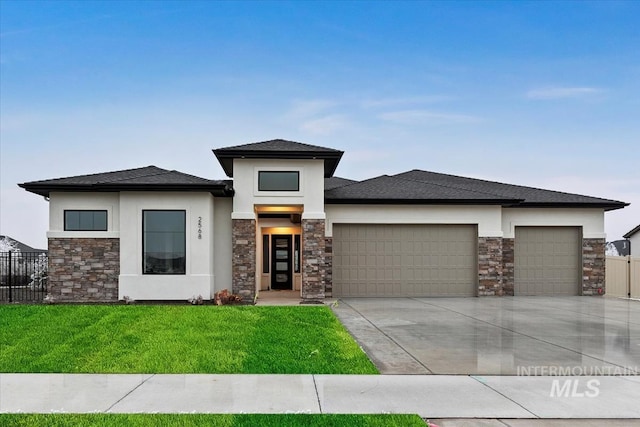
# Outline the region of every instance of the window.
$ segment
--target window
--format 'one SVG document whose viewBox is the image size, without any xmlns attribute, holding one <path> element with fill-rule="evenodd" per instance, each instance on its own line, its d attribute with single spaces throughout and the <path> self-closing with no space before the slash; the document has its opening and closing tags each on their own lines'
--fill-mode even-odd
<svg viewBox="0 0 640 427">
<path fill-rule="evenodd" d="M 170 210 L 144 210 L 143 215 L 143 274 L 185 274 L 186 256 L 186 212 Z"/>
<path fill-rule="evenodd" d="M 299 171 L 258 171 L 258 191 L 299 191 Z"/>
<path fill-rule="evenodd" d="M 269 267 L 270 263 L 269 254 L 269 236 L 270 235 L 267 234 L 263 235 L 263 265 L 262 269 L 265 274 L 269 273 Z"/>
<path fill-rule="evenodd" d="M 64 210 L 64 231 L 107 231 L 107 210 Z"/>
</svg>

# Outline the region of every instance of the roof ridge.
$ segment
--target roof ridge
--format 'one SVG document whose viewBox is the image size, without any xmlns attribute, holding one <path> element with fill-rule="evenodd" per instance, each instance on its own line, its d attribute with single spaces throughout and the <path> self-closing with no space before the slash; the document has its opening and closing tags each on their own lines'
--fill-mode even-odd
<svg viewBox="0 0 640 427">
<path fill-rule="evenodd" d="M 419 182 L 425 184 L 433 185 L 445 188 L 447 188 L 474 193 L 488 195 L 500 198 L 509 197 L 511 196 L 506 196 L 498 194 L 491 192 L 462 188 L 457 186 L 440 184 L 441 183 L 427 182 L 423 181 L 404 177 L 399 177 L 396 175 L 394 175 L 394 178 L 402 179 L 402 180 L 414 182 Z M 512 200 L 523 200 L 525 199 L 519 198 L 509 198 Z"/>
<path fill-rule="evenodd" d="M 356 184 L 360 184 L 377 179 L 384 177 L 392 177 L 389 175 L 385 174 L 377 176 L 360 181 L 358 181 L 352 180 L 354 181 L 343 186 L 338 187 L 327 190 L 325 191 L 332 191 L 338 189 L 342 189 Z"/>
<path fill-rule="evenodd" d="M 151 167 L 158 168 L 161 172 L 156 172 L 143 174 L 135 177 L 136 179 L 138 178 L 154 176 L 164 175 L 172 171 L 170 171 L 153 165 L 148 166 L 137 169 L 145 169 Z M 133 177 L 123 177 L 119 179 L 106 180 L 101 182 L 103 184 L 108 183 L 112 183 L 130 180 Z M 129 170 L 121 170 L 123 171 L 106 172 L 109 173 L 116 173 L 125 172 Z M 135 168 L 130 170 L 136 170 Z"/>
<path fill-rule="evenodd" d="M 523 185 L 517 184 L 510 184 L 502 182 L 489 180 L 480 178 L 474 178 L 451 174 L 429 171 L 418 169 L 413 169 L 407 172 L 403 172 L 402 174 L 407 173 L 414 172 L 412 171 L 423 172 L 464 179 L 464 180 L 479 181 L 488 183 L 504 185 L 506 186 L 524 188 L 542 191 L 552 192 L 554 193 L 574 196 L 578 196 L 601 200 L 604 201 L 609 201 L 620 202 L 615 200 L 575 193 L 571 193 L 564 191 L 553 190 L 542 188 Z M 472 191 L 478 191 L 476 190 L 469 190 Z"/>
</svg>

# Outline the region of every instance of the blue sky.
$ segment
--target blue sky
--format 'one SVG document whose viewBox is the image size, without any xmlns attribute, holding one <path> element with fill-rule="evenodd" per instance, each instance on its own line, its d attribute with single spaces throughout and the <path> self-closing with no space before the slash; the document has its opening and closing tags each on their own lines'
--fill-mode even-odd
<svg viewBox="0 0 640 427">
<path fill-rule="evenodd" d="M 225 177 L 210 150 L 217 147 L 281 138 L 341 149 L 346 152 L 336 175 L 360 179 L 417 168 L 609 198 L 633 203 L 630 207 L 605 215 L 608 238 L 615 241 L 640 222 L 640 2 L 207 2 L 203 1 L 167 2 L 47 2 L 0 0 L 0 231 L 33 246 L 45 247 L 48 211 L 46 201 L 15 186 L 19 182 L 153 165 L 210 178 Z"/>
</svg>

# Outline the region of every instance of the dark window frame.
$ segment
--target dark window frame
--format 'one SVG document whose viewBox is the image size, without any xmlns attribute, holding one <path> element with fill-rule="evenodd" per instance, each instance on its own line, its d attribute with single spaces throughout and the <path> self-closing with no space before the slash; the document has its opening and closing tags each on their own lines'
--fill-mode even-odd
<svg viewBox="0 0 640 427">
<path fill-rule="evenodd" d="M 63 231 L 108 231 L 108 211 L 105 209 L 65 209 L 63 212 Z M 76 228 L 69 228 L 67 217 L 67 213 L 76 212 L 80 214 L 85 213 L 89 213 L 93 214 L 100 213 L 105 213 L 105 219 L 104 228 L 95 228 L 97 227 L 89 228 L 84 228 L 80 227 Z M 80 219 L 77 223 L 81 224 Z"/>
<path fill-rule="evenodd" d="M 271 171 L 262 170 L 258 172 L 258 191 L 265 192 L 300 192 L 300 171 L 289 170 L 285 170 Z M 296 189 L 267 189 L 263 188 L 263 184 L 262 177 L 264 175 L 272 175 L 274 174 L 295 174 L 296 178 Z"/>
<path fill-rule="evenodd" d="M 142 275 L 186 275 L 186 268 L 187 262 L 186 258 L 187 246 L 187 232 L 186 209 L 142 209 Z M 184 266 L 182 272 L 146 272 L 146 243 L 145 234 L 146 230 L 145 225 L 145 217 L 147 212 L 182 212 L 184 217 L 184 231 L 183 235 L 184 239 Z"/>
</svg>

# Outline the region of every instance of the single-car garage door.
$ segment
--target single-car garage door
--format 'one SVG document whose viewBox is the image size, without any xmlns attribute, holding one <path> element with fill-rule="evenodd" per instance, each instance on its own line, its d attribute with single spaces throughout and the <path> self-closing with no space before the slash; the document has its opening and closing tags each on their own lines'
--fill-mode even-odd
<svg viewBox="0 0 640 427">
<path fill-rule="evenodd" d="M 420 225 L 356 224 L 333 224 L 333 296 L 381 297 L 476 296 L 477 272 L 477 230 L 475 225 Z"/>
<path fill-rule="evenodd" d="M 515 227 L 514 265 L 514 295 L 579 295 L 581 287 L 581 229 L 577 227 Z"/>
</svg>

